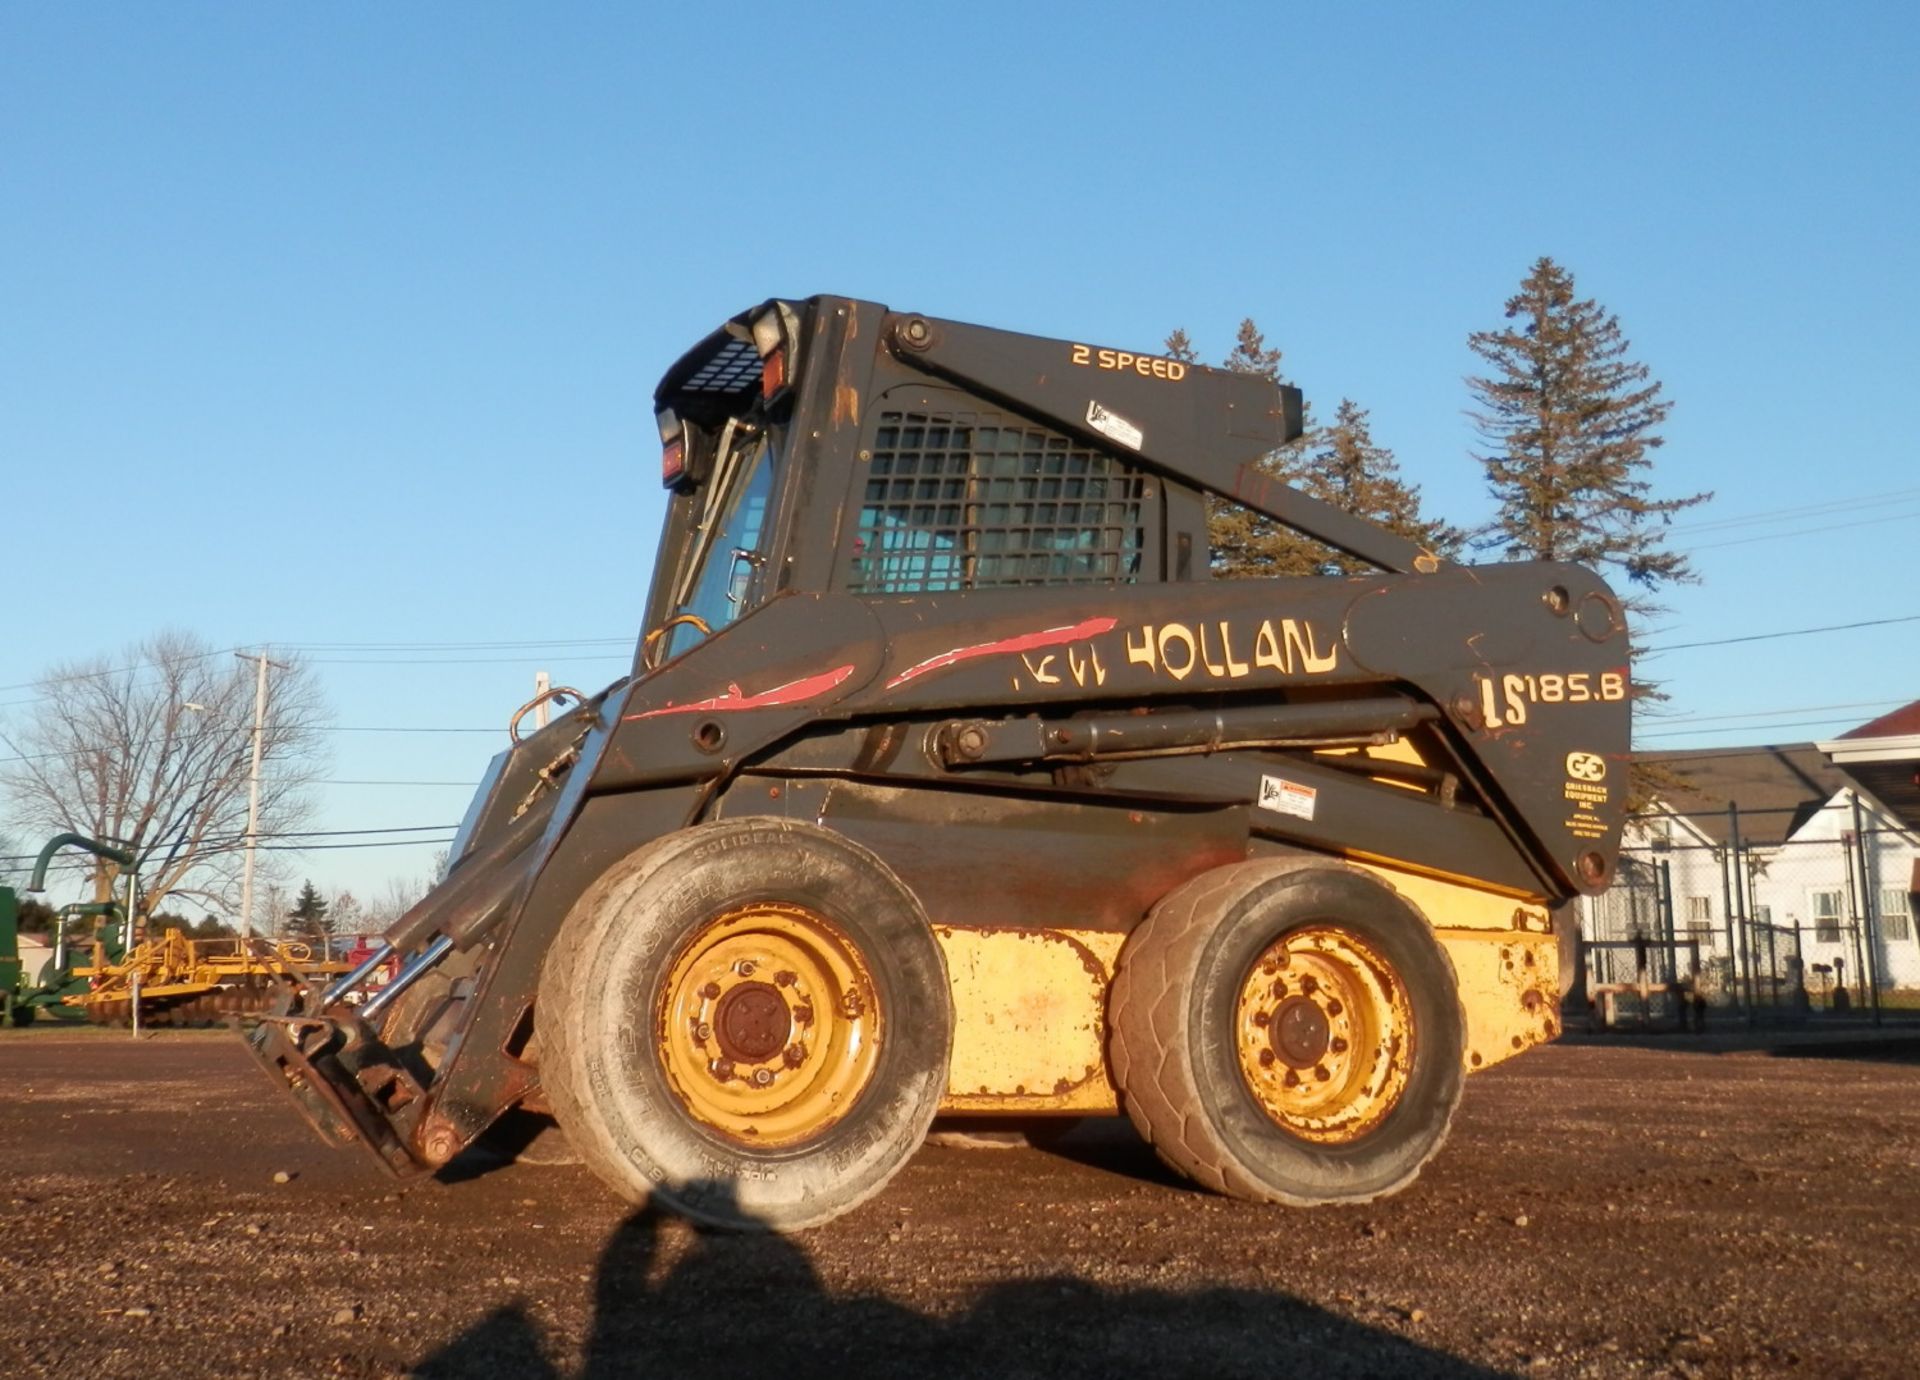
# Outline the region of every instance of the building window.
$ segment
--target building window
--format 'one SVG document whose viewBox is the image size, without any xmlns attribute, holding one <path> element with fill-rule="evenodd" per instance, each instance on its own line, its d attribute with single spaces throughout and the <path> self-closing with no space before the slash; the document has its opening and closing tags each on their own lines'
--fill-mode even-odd
<svg viewBox="0 0 1920 1380">
<path fill-rule="evenodd" d="M 1687 918 L 1689 922 L 1712 920 L 1711 898 L 1707 896 L 1687 896 L 1686 901 Z"/>
<path fill-rule="evenodd" d="M 1837 943 L 1840 938 L 1840 927 L 1843 903 L 1843 893 L 1837 889 L 1810 892 L 1810 905 L 1814 917 L 1816 942 Z"/>
<path fill-rule="evenodd" d="M 1714 930 L 1712 924 L 1706 921 L 1690 920 L 1687 926 L 1689 937 L 1698 947 L 1703 960 L 1713 950 Z"/>
<path fill-rule="evenodd" d="M 1883 938 L 1890 940 L 1905 940 L 1911 937 L 1911 915 L 1909 893 L 1896 889 L 1888 889 L 1881 892 L 1881 917 Z"/>
</svg>

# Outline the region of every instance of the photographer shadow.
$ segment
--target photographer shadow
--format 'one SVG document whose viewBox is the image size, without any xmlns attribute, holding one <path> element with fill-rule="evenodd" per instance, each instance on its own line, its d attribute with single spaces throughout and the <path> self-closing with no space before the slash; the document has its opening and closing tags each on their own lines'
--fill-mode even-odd
<svg viewBox="0 0 1920 1380">
<path fill-rule="evenodd" d="M 964 1311 L 948 1316 L 923 1314 L 875 1295 L 831 1295 L 795 1241 L 770 1232 L 701 1232 L 657 1283 L 664 1213 L 650 1207 L 627 1217 L 612 1235 L 597 1267 L 594 1313 L 579 1380 L 614 1380 L 618 1377 L 776 1377 L 780 1380 L 859 1376 L 1206 1377 L 1302 1375 L 1321 1377 L 1426 1376 L 1473 1380 L 1499 1374 L 1282 1294 L 1246 1289 L 1108 1289 L 1067 1275 L 1015 1281 L 989 1288 Z M 421 1362 L 410 1372 L 424 1380 L 512 1377 L 559 1380 L 538 1328 L 517 1305 L 497 1310 Z"/>
</svg>

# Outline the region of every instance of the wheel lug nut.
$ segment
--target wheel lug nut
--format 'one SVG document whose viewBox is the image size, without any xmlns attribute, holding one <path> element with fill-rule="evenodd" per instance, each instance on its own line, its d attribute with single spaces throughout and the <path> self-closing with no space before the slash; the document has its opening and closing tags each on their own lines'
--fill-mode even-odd
<svg viewBox="0 0 1920 1380">
<path fill-rule="evenodd" d="M 1300 1080 L 1297 1073 L 1290 1069 L 1286 1074 L 1284 1080 L 1285 1086 L 1289 1088 L 1297 1088 L 1300 1084 Z"/>
<path fill-rule="evenodd" d="M 789 1068 L 797 1068 L 805 1061 L 806 1053 L 805 1048 L 797 1043 L 788 1047 L 783 1054 L 783 1060 Z"/>
<path fill-rule="evenodd" d="M 803 1026 L 810 1024 L 814 1018 L 814 1013 L 811 1006 L 797 1006 L 792 1009 L 792 1019 L 795 1024 Z"/>
<path fill-rule="evenodd" d="M 1318 990 L 1319 985 L 1317 979 L 1310 974 L 1301 978 L 1301 988 L 1303 992 L 1309 995 Z"/>
<path fill-rule="evenodd" d="M 1284 979 L 1278 979 L 1272 985 L 1272 994 L 1275 999 L 1282 1000 L 1288 996 L 1288 986 Z"/>
<path fill-rule="evenodd" d="M 1258 1059 L 1260 1064 L 1263 1068 L 1271 1066 L 1275 1061 L 1275 1053 L 1270 1049 L 1264 1049 L 1259 1051 Z"/>
<path fill-rule="evenodd" d="M 1337 1054 L 1346 1052 L 1349 1046 L 1347 1041 L 1344 1038 L 1336 1037 L 1330 1041 L 1329 1047 L 1332 1052 Z"/>
<path fill-rule="evenodd" d="M 734 1066 L 731 1060 L 722 1058 L 713 1061 L 710 1065 L 710 1071 L 716 1080 L 722 1082 L 730 1081 L 734 1075 Z"/>
<path fill-rule="evenodd" d="M 1265 1028 L 1270 1024 L 1271 1016 L 1268 1012 L 1263 1010 L 1256 1011 L 1252 1018 L 1254 1024 L 1258 1027 Z"/>
<path fill-rule="evenodd" d="M 1317 1081 L 1324 1082 L 1330 1080 L 1330 1074 L 1326 1067 L 1322 1064 L 1315 1067 L 1314 1074 Z"/>
<path fill-rule="evenodd" d="M 706 1022 L 699 1022 L 695 1027 L 694 1033 L 696 1041 L 703 1044 L 712 1038 L 712 1029 L 710 1024 Z"/>
<path fill-rule="evenodd" d="M 764 1067 L 755 1068 L 751 1076 L 751 1081 L 756 1087 L 765 1088 L 773 1082 L 775 1076 L 772 1070 Z"/>
<path fill-rule="evenodd" d="M 743 977 L 751 977 L 756 970 L 756 965 L 751 959 L 741 959 L 734 966 L 735 973 Z"/>
<path fill-rule="evenodd" d="M 708 982 L 701 990 L 701 995 L 706 999 L 710 1000 L 717 999 L 721 993 L 721 988 L 717 982 Z"/>
<path fill-rule="evenodd" d="M 793 971 L 783 970 L 775 974 L 774 981 L 779 987 L 788 987 L 793 985 L 799 980 Z"/>
<path fill-rule="evenodd" d="M 1329 1000 L 1326 1004 L 1326 1011 L 1329 1016 L 1338 1016 L 1342 1013 L 1344 1008 L 1338 1000 Z"/>
</svg>

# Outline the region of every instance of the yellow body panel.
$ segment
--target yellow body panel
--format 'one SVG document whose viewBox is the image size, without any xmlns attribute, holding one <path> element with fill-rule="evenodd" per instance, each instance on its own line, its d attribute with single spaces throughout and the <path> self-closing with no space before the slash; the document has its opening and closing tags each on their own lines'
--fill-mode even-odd
<svg viewBox="0 0 1920 1380">
<path fill-rule="evenodd" d="M 1436 934 L 1453 963 L 1466 1019 L 1466 1061 L 1469 1072 L 1481 1070 L 1557 1036 L 1559 1029 L 1558 947 L 1554 935 L 1476 930 L 1437 930 Z"/>
<path fill-rule="evenodd" d="M 937 927 L 935 931 L 945 953 L 953 997 L 955 1028 L 944 1111 L 1030 1115 L 1112 1113 L 1119 1107 L 1107 1070 L 1104 1014 L 1106 994 L 1125 935 L 1056 929 Z"/>
<path fill-rule="evenodd" d="M 1054 928 L 941 926 L 934 930 L 947 959 L 955 1021 L 948 1085 L 942 1112 L 989 1115 L 1093 1115 L 1117 1112 L 1119 1103 L 1106 1064 L 1105 1000 L 1125 935 Z M 1558 1035 L 1557 944 L 1547 909 L 1524 900 L 1376 864 L 1356 863 L 1392 887 L 1426 919 L 1453 963 L 1466 1022 L 1468 1071 L 1487 1067 Z"/>
</svg>

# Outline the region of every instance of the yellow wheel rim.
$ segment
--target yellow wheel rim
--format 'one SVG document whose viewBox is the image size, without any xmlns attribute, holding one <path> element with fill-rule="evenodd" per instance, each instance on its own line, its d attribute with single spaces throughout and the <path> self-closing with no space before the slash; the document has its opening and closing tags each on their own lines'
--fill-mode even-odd
<svg viewBox="0 0 1920 1380">
<path fill-rule="evenodd" d="M 883 1017 L 868 968 L 856 945 L 832 923 L 799 906 L 763 902 L 722 915 L 697 931 L 672 965 L 659 1009 L 656 1038 L 670 1084 L 688 1114 L 725 1137 L 756 1147 L 785 1147 L 817 1136 L 847 1113 L 871 1080 L 884 1036 Z"/>
<path fill-rule="evenodd" d="M 1348 1144 L 1375 1129 L 1399 1101 L 1410 1077 L 1416 1032 L 1404 982 L 1380 953 L 1348 931 L 1326 924 L 1292 930 L 1256 958 L 1240 988 L 1235 1013 L 1235 1035 L 1240 1070 L 1258 1106 L 1281 1128 L 1307 1141 L 1324 1144 Z"/>
</svg>

